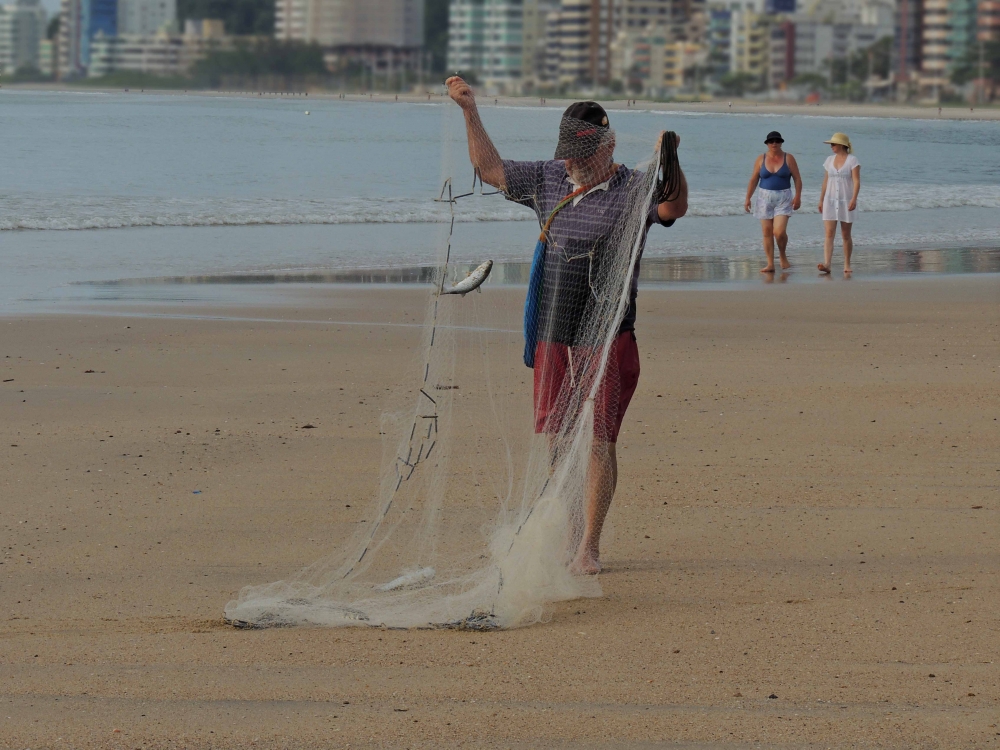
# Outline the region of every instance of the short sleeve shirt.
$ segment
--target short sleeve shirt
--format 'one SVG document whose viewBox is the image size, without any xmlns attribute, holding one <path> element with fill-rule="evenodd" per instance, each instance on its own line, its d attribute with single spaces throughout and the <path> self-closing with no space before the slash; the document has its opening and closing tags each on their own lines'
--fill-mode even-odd
<svg viewBox="0 0 1000 750">
<path fill-rule="evenodd" d="M 540 310 L 539 339 L 574 346 L 591 300 L 591 279 L 601 273 L 602 264 L 609 262 L 611 252 L 629 252 L 611 244 L 625 216 L 644 195 L 637 194 L 644 174 L 621 165 L 604 188 L 597 188 L 560 210 L 550 226 L 546 250 L 543 289 Z M 578 188 L 569 178 L 562 160 L 522 162 L 504 160 L 505 197 L 535 210 L 540 224 L 544 223 L 558 203 Z M 619 331 L 634 331 L 638 285 L 638 261 L 630 284 L 630 301 Z M 661 221 L 655 202 L 650 208 L 642 228 L 639 248 L 640 260 L 649 228 L 653 223 L 671 227 L 673 221 Z"/>
</svg>

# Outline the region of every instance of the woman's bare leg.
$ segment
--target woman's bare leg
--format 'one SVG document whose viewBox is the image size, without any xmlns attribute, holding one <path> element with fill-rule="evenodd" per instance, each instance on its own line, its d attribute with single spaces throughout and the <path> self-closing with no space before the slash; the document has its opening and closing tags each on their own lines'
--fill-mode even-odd
<svg viewBox="0 0 1000 750">
<path fill-rule="evenodd" d="M 788 242 L 787 227 L 790 216 L 779 215 L 774 218 L 773 223 L 773 227 L 774 239 L 777 245 L 780 257 L 780 264 L 781 268 L 787 270 L 791 265 L 786 256 L 786 250 Z"/>
<path fill-rule="evenodd" d="M 825 237 L 824 242 L 824 262 L 817 267 L 822 273 L 829 273 L 831 268 L 835 236 L 838 221 L 826 221 L 825 219 L 824 224 Z"/>
<path fill-rule="evenodd" d="M 602 530 L 617 485 L 617 472 L 616 443 L 595 440 L 592 450 L 587 480 L 587 490 L 584 533 L 576 555 L 570 567 L 571 571 L 576 574 L 597 574 L 602 570 L 599 558 L 599 543 Z"/>
<path fill-rule="evenodd" d="M 853 249 L 852 224 L 848 222 L 840 222 L 843 243 L 844 261 L 844 271 L 846 275 L 852 273 L 851 264 L 851 258 Z"/>
<path fill-rule="evenodd" d="M 760 271 L 763 273 L 770 273 L 774 272 L 774 220 L 768 219 L 762 219 L 761 223 L 763 239 L 763 246 L 767 261 L 767 265 Z"/>
</svg>

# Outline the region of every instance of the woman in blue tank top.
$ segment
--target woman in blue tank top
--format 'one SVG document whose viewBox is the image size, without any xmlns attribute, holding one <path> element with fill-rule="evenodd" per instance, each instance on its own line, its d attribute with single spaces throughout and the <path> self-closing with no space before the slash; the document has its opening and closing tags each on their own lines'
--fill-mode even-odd
<svg viewBox="0 0 1000 750">
<path fill-rule="evenodd" d="M 795 158 L 782 150 L 783 139 L 778 131 L 771 131 L 765 141 L 769 151 L 757 158 L 748 186 L 745 201 L 745 211 L 750 214 L 753 195 L 757 192 L 753 215 L 761 221 L 764 249 L 768 264 L 760 272 L 774 273 L 774 246 L 777 241 L 781 269 L 788 269 L 791 265 L 786 256 L 787 241 L 787 223 L 793 212 L 801 207 L 802 181 Z M 792 191 L 792 180 L 795 184 L 794 197 Z"/>
</svg>

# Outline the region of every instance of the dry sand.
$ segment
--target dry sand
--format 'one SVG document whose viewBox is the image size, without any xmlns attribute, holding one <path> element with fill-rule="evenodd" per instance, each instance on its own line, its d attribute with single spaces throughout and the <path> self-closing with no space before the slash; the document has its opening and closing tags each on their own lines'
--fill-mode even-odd
<svg viewBox="0 0 1000 750">
<path fill-rule="evenodd" d="M 713 113 L 717 114 L 798 115 L 826 117 L 844 117 L 963 120 L 1000 120 L 1000 108 L 995 105 L 952 105 L 941 107 L 929 104 L 887 103 L 860 103 L 841 101 L 827 101 L 816 105 L 794 101 L 783 102 L 770 100 L 722 99 L 694 102 L 674 101 L 662 102 L 639 99 L 633 105 L 627 100 L 599 96 L 600 101 L 609 109 L 627 109 L 669 112 Z M 301 99 L 304 105 L 310 100 L 340 100 L 341 94 L 325 90 L 311 90 L 306 97 L 305 92 L 185 90 L 138 90 L 133 88 L 128 93 L 135 96 L 160 96 L 167 95 L 190 96 Z M 441 82 L 425 84 L 430 94 L 394 93 L 346 94 L 344 101 L 387 103 L 441 103 L 454 106 L 443 94 L 444 88 Z M 479 106 L 532 107 L 543 106 L 561 111 L 577 99 L 548 97 L 542 106 L 539 97 L 491 96 L 482 92 L 477 98 Z M 35 90 L 79 93 L 124 93 L 120 88 L 109 89 L 86 86 L 69 87 L 57 84 L 8 84 L 3 87 L 9 90 Z"/>
<path fill-rule="evenodd" d="M 244 584 L 280 578 L 322 555 L 337 530 L 356 522 L 376 486 L 380 405 L 419 342 L 417 327 L 345 324 L 351 320 L 403 323 L 420 318 L 425 291 L 329 287 L 313 305 L 237 312 L 286 322 L 77 316 L 0 318 L 0 394 L 0 746 L 12 748 L 628 747 L 991 747 L 1000 739 L 1000 561 L 996 545 L 1000 476 L 1000 294 L 996 276 L 928 280 L 876 280 L 721 290 L 643 290 L 638 335 L 645 369 L 618 448 L 623 469 L 601 598 L 558 605 L 548 624 L 500 633 L 296 629 L 237 631 L 221 624 L 221 608 Z"/>
</svg>

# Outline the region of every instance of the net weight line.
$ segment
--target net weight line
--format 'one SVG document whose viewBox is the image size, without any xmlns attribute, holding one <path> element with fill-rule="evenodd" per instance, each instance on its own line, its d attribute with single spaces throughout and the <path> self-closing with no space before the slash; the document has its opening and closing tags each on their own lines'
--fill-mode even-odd
<svg viewBox="0 0 1000 750">
<path fill-rule="evenodd" d="M 459 199 L 477 195 L 486 196 L 501 194 L 500 190 L 487 193 L 478 168 L 474 171 L 472 189 L 468 192 L 457 195 L 453 194 L 452 177 L 445 180 L 436 202 L 449 204 L 449 228 L 444 259 L 440 271 L 433 307 L 430 338 L 426 352 L 422 387 L 418 390 L 430 403 L 429 413 L 416 415 L 411 428 L 406 459 L 398 455 L 394 466 L 397 482 L 371 530 L 362 552 L 341 578 L 347 578 L 363 560 L 382 524 L 390 512 L 397 494 L 403 484 L 412 478 L 418 466 L 429 459 L 437 441 L 439 415 L 437 411 L 437 401 L 425 390 L 429 378 L 431 361 L 435 346 L 440 298 L 443 292 L 449 266 L 455 222 L 455 205 Z M 427 420 L 427 435 L 422 432 L 415 460 L 411 463 L 418 424 L 423 420 Z M 443 386 L 439 384 L 433 387 L 438 390 L 452 390 L 455 386 Z M 408 468 L 405 477 L 401 466 Z M 478 194 L 476 188 L 478 182 Z"/>
</svg>

